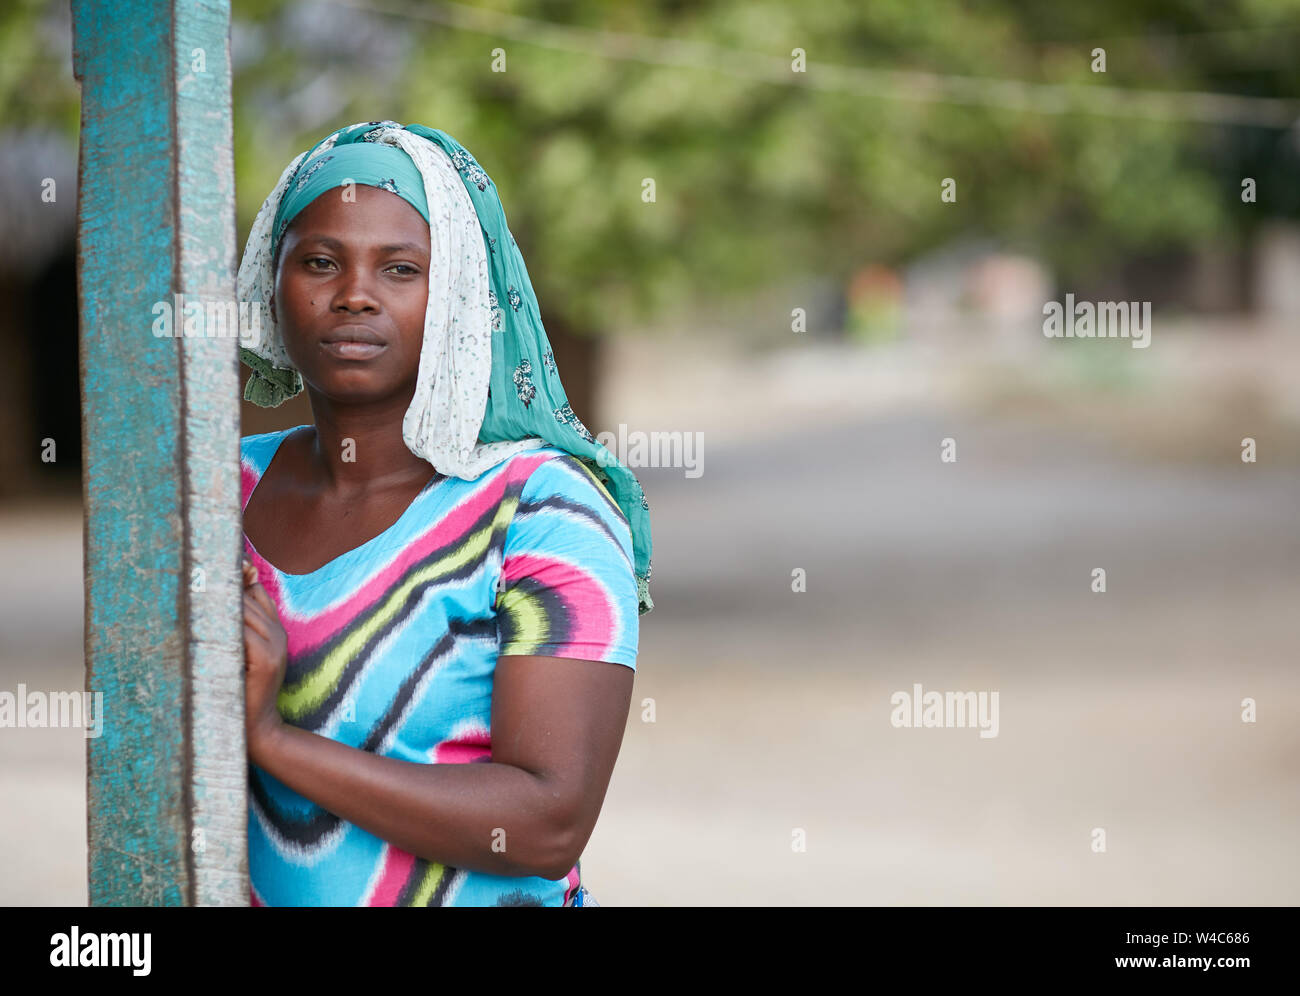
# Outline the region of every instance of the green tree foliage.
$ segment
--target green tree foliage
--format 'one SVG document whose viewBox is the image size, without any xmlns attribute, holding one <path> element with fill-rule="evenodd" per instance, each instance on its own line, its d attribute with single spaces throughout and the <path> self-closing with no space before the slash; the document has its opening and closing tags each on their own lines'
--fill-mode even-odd
<svg viewBox="0 0 1300 996">
<path fill-rule="evenodd" d="M 444 129 L 472 150 L 496 181 L 546 315 L 559 314 L 575 329 L 596 332 L 804 274 L 845 276 L 867 261 L 896 263 L 961 236 L 978 235 L 1043 255 L 1065 275 L 1083 275 L 1116 259 L 1214 240 L 1232 241 L 1265 217 L 1298 214 L 1296 131 L 1273 125 L 1196 120 L 1187 101 L 1162 118 L 1115 112 L 1109 90 L 1288 98 L 1300 93 L 1300 0 L 1109 0 L 1087 4 L 897 0 L 726 0 L 608 4 L 587 0 L 499 0 L 470 7 L 441 3 L 236 1 L 234 5 L 235 135 L 241 235 L 289 158 L 335 127 L 358 120 L 418 121 Z M 0 15 L 0 94 L 8 121 L 68 118 L 69 100 L 39 54 L 43 5 L 23 0 Z M 1258 204 L 1240 203 L 1243 176 L 1258 180 Z M 939 198 L 944 177 L 957 181 L 956 203 Z M 1096 47 L 1106 48 L 1106 72 L 1089 67 Z M 806 55 L 806 73 L 791 69 L 796 48 Z M 1027 91 L 999 80 L 1063 88 Z M 643 199 L 645 180 L 654 180 L 655 201 Z"/>
</svg>

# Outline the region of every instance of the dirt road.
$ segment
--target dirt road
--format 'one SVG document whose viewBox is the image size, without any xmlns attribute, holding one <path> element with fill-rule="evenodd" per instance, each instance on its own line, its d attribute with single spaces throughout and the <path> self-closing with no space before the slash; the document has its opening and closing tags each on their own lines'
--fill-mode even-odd
<svg viewBox="0 0 1300 996">
<path fill-rule="evenodd" d="M 1031 424 L 932 411 L 862 418 L 816 434 L 711 446 L 702 477 L 688 481 L 680 469 L 640 469 L 653 507 L 655 612 L 644 619 L 633 714 L 601 819 L 582 863 L 588 885 L 601 904 L 928 903 L 1294 904 L 1300 900 L 1300 749 L 1296 605 L 1300 597 L 1300 476 L 1265 464 L 1177 465 L 1119 456 L 1103 441 Z M 0 731 L 0 903 L 85 903 L 84 741 L 77 730 Z M 81 553 L 78 509 L 6 518 L 0 541 L 8 571 L 0 583 L 0 687 L 81 688 Z M 983 739 L 975 728 L 908 729 L 892 726 L 890 696 L 920 683 L 926 690 L 999 693 L 999 734 Z M 958 462 L 938 461 L 941 438 L 957 439 Z M 1091 591 L 1093 568 L 1106 568 L 1106 593 Z M 1257 723 L 1241 721 L 1244 698 L 1256 701 Z M 793 569 L 806 570 L 807 591 L 791 591 Z M 643 699 L 653 699 L 654 722 L 642 721 Z M 1094 851 L 1095 829 L 1105 830 L 1106 851 Z"/>
</svg>

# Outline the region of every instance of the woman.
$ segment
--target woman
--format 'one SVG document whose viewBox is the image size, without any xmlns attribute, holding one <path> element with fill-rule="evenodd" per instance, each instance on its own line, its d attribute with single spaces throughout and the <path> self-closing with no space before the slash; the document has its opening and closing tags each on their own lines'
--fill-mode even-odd
<svg viewBox="0 0 1300 996">
<path fill-rule="evenodd" d="M 635 477 L 593 438 L 567 405 L 529 280 L 491 180 L 467 151 L 442 131 L 388 121 L 356 124 L 335 133 L 292 161 L 256 218 L 240 268 L 238 297 L 258 308 L 264 334 L 242 352 L 254 372 L 244 397 L 264 406 L 277 405 L 306 386 L 315 423 L 242 440 L 245 559 L 246 730 L 250 763 L 249 859 L 254 905 L 589 905 L 577 861 L 598 817 L 628 716 L 641 614 L 651 610 L 648 504 Z"/>
</svg>

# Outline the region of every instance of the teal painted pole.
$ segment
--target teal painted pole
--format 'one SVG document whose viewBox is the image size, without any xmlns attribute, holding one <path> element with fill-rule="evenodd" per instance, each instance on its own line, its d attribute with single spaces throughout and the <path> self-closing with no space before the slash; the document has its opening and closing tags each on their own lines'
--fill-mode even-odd
<svg viewBox="0 0 1300 996">
<path fill-rule="evenodd" d="M 92 905 L 246 905 L 248 901 L 238 446 L 238 321 L 233 322 L 235 241 L 228 0 L 73 0 L 74 71 L 82 90 L 78 220 L 78 284 L 82 385 L 87 689 L 103 695 L 104 732 L 88 742 L 88 895 Z"/>
</svg>

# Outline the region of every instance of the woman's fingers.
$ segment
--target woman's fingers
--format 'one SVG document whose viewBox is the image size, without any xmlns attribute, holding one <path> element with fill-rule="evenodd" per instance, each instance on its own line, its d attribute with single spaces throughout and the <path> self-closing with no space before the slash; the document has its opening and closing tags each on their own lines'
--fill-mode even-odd
<svg viewBox="0 0 1300 996">
<path fill-rule="evenodd" d="M 257 586 L 253 586 L 244 589 L 242 593 L 242 598 L 246 611 L 252 611 L 261 616 L 266 616 L 266 608 L 265 604 L 262 600 L 258 599 L 256 594 Z"/>
<path fill-rule="evenodd" d="M 251 592 L 264 611 L 273 619 L 278 620 L 278 614 L 273 601 L 260 583 L 257 570 L 246 556 L 243 561 L 243 569 L 244 585 L 246 594 Z"/>
<path fill-rule="evenodd" d="M 244 619 L 246 627 L 251 625 L 263 639 L 270 639 L 271 631 L 271 618 L 267 615 L 266 611 L 249 590 L 245 590 L 244 597 Z"/>
<path fill-rule="evenodd" d="M 265 644 L 266 637 L 246 621 L 244 629 L 244 635 L 246 647 L 249 643 Z"/>
<path fill-rule="evenodd" d="M 273 601 L 260 583 L 256 583 L 246 590 L 252 594 L 259 604 L 271 619 L 278 621 L 279 618 L 278 613 Z"/>
<path fill-rule="evenodd" d="M 285 647 L 285 636 L 275 604 L 258 580 L 256 568 L 245 558 L 243 564 L 243 602 L 246 673 L 251 670 L 253 660 L 264 661 L 282 659 Z"/>
</svg>

